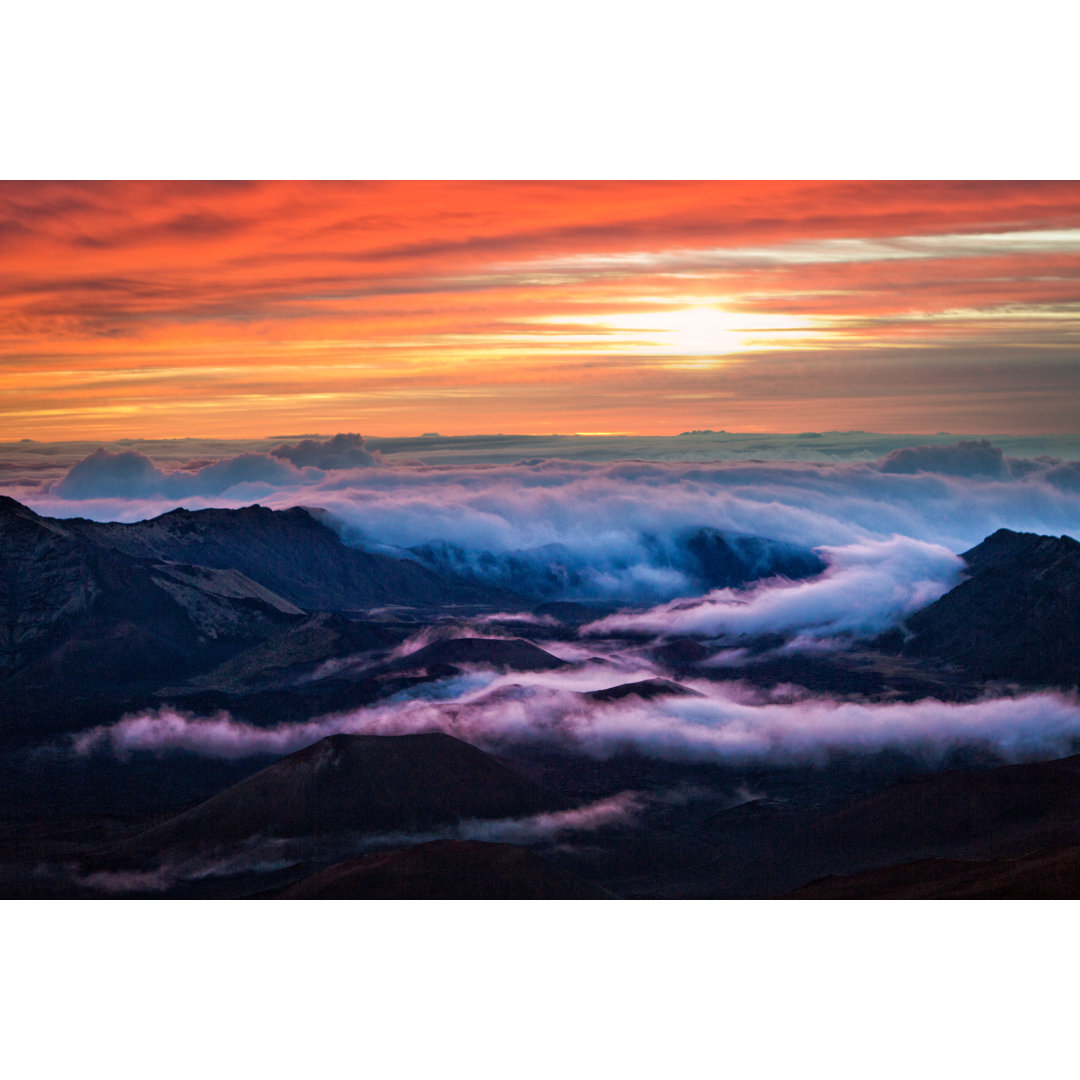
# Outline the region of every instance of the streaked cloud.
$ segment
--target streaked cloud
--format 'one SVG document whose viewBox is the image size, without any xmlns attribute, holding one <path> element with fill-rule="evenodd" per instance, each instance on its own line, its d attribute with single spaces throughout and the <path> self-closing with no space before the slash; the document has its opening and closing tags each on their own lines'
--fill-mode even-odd
<svg viewBox="0 0 1080 1080">
<path fill-rule="evenodd" d="M 99 437 L 354 430 L 389 436 L 431 429 L 460 434 L 487 430 L 672 432 L 695 427 L 772 430 L 859 426 L 887 430 L 1013 431 L 1070 430 L 1080 402 L 1077 368 L 1080 184 L 1067 182 L 230 183 L 18 183 L 0 183 L 0 426 L 13 437 Z"/>
</svg>

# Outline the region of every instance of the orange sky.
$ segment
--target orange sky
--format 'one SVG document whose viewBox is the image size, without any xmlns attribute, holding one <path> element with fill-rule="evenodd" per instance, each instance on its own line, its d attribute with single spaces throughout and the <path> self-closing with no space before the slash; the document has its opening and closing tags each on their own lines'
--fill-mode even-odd
<svg viewBox="0 0 1080 1080">
<path fill-rule="evenodd" d="M 673 433 L 692 428 L 787 431 L 837 429 L 1026 433 L 1076 431 L 1080 406 L 1080 184 L 1012 182 L 282 183 L 19 183 L 0 183 L 0 439 L 236 436 L 356 430 L 370 435 L 581 432 Z"/>
</svg>

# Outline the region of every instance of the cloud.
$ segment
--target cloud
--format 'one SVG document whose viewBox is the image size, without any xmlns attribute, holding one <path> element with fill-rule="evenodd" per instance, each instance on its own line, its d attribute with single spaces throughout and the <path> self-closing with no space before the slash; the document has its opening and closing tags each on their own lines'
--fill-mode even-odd
<svg viewBox="0 0 1080 1080">
<path fill-rule="evenodd" d="M 288 461 L 298 467 L 312 467 L 326 471 L 340 469 L 375 466 L 382 463 L 381 453 L 366 449 L 364 436 L 353 433 L 340 433 L 327 440 L 306 439 L 294 445 L 286 444 L 279 445 L 270 452 L 273 457 Z"/>
<path fill-rule="evenodd" d="M 923 472 L 939 473 L 943 475 L 971 477 L 976 476 L 999 477 L 1008 474 L 1003 452 L 987 439 L 973 441 L 960 441 L 952 445 L 932 445 L 904 448 L 892 451 L 885 457 L 880 466 L 882 472 L 908 474 Z"/>
<path fill-rule="evenodd" d="M 583 627 L 582 634 L 599 635 L 633 631 L 660 634 L 714 636 L 796 632 L 804 639 L 826 639 L 843 634 L 874 636 L 942 596 L 960 580 L 964 561 L 943 547 L 897 536 L 887 541 L 866 541 L 841 547 L 819 549 L 829 565 L 821 576 L 797 583 L 767 581 L 747 590 L 720 589 L 693 601 L 674 601 L 640 613 L 620 612 Z"/>
<path fill-rule="evenodd" d="M 646 799 L 635 792 L 624 792 L 574 809 L 540 814 L 526 818 L 463 822 L 459 829 L 459 835 L 464 839 L 523 844 L 554 839 L 566 832 L 579 831 L 592 831 L 603 828 L 628 824 L 643 809 Z"/>
<path fill-rule="evenodd" d="M 255 501 L 278 509 L 300 504 L 324 508 L 346 542 L 375 551 L 437 563 L 437 572 L 462 573 L 509 584 L 539 597 L 641 605 L 700 595 L 710 588 L 700 556 L 691 557 L 692 538 L 713 529 L 729 537 L 768 537 L 760 574 L 776 573 L 790 549 L 835 548 L 902 537 L 961 553 L 1000 528 L 1080 537 L 1080 463 L 1053 459 L 1003 457 L 1003 472 L 991 475 L 1000 448 L 975 442 L 888 455 L 881 460 L 834 463 L 783 461 L 622 461 L 599 463 L 545 458 L 529 464 L 355 467 L 323 470 L 258 451 L 167 471 L 135 450 L 99 450 L 75 465 L 59 483 L 21 498 L 40 513 L 132 522 L 176 507 L 241 506 Z"/>
<path fill-rule="evenodd" d="M 822 763 L 835 753 L 901 751 L 939 762 L 951 748 L 974 745 L 988 747 L 1008 760 L 1047 758 L 1072 752 L 1080 734 L 1080 702 L 1075 694 L 1043 692 L 954 703 L 935 700 L 871 703 L 811 696 L 771 695 L 734 683 L 690 682 L 699 696 L 643 699 L 628 697 L 602 703 L 584 698 L 581 693 L 555 686 L 523 685 L 484 695 L 470 689 L 470 700 L 442 701 L 416 699 L 386 703 L 361 710 L 266 728 L 238 721 L 223 713 L 206 718 L 164 709 L 142 713 L 81 733 L 71 741 L 74 754 L 185 751 L 219 758 L 288 753 L 334 733 L 395 734 L 439 730 L 493 750 L 529 743 L 552 744 L 602 759 L 627 750 L 669 761 Z"/>
<path fill-rule="evenodd" d="M 73 465 L 64 477 L 46 487 L 49 494 L 73 501 L 109 499 L 137 500 L 158 497 L 179 500 L 231 495 L 239 499 L 250 498 L 254 491 L 269 493 L 315 483 L 332 470 L 363 468 L 380 464 L 380 455 L 365 450 L 363 436 L 343 433 L 325 441 L 305 440 L 295 445 L 283 444 L 268 453 L 248 452 L 197 466 L 164 471 L 145 455 L 135 450 L 113 451 L 101 447 Z"/>
<path fill-rule="evenodd" d="M 241 486 L 261 485 L 267 492 L 317 479 L 317 473 L 305 474 L 287 463 L 263 454 L 247 453 L 234 458 L 214 462 L 192 470 L 162 471 L 150 459 L 136 451 L 114 452 L 100 448 L 72 467 L 65 477 L 51 486 L 48 491 L 66 500 L 91 500 L 107 498 L 144 499 L 159 496 L 180 500 L 224 494 Z"/>
</svg>

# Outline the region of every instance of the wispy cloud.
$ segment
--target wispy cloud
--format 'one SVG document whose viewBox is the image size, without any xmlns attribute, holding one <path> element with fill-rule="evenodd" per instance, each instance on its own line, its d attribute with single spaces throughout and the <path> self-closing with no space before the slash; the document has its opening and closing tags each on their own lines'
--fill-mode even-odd
<svg viewBox="0 0 1080 1080">
<path fill-rule="evenodd" d="M 1047 757 L 1070 752 L 1080 737 L 1080 703 L 1074 694 L 1043 692 L 957 703 L 928 699 L 912 702 L 867 703 L 805 694 L 785 701 L 734 683 L 693 682 L 697 696 L 642 699 L 633 696 L 598 703 L 571 689 L 537 685 L 517 687 L 512 693 L 494 693 L 459 701 L 405 700 L 303 722 L 263 727 L 237 721 L 225 714 L 203 718 L 166 709 L 137 714 L 73 737 L 74 754 L 183 751 L 222 758 L 287 753 L 335 733 L 387 735 L 439 730 L 489 748 L 533 742 L 555 744 L 602 759 L 627 749 L 664 760 L 737 762 L 758 761 L 787 764 L 823 761 L 835 753 L 899 750 L 935 761 L 957 746 L 985 746 L 1008 759 Z"/>
</svg>

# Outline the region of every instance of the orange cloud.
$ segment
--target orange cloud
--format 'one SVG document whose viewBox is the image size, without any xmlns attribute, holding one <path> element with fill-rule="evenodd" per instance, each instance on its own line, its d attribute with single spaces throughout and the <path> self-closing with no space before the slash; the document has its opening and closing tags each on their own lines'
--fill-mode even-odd
<svg viewBox="0 0 1080 1080">
<path fill-rule="evenodd" d="M 592 430 L 664 432 L 693 427 L 802 429 L 821 426 L 919 430 L 1047 430 L 1076 416 L 1080 184 L 1063 182 L 236 183 L 122 183 L 0 183 L 0 439 L 236 434 L 361 428 L 372 433 Z"/>
</svg>

